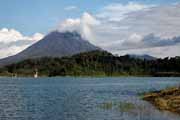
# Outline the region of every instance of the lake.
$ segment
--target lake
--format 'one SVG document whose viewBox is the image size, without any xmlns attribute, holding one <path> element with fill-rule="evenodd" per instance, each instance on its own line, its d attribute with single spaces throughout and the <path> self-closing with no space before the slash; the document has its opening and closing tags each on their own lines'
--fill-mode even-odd
<svg viewBox="0 0 180 120">
<path fill-rule="evenodd" d="M 180 84 L 180 78 L 163 78 L 147 77 L 143 78 L 139 77 L 117 77 L 113 78 L 109 77 L 101 78 L 88 78 L 58 77 L 53 78 L 36 78 L 38 79 L 30 78 L 0 78 L 0 120 L 180 120 L 180 116 L 171 113 L 166 111 L 160 111 L 147 102 L 142 100 L 140 94 L 150 91 L 154 90 L 158 90 Z"/>
</svg>

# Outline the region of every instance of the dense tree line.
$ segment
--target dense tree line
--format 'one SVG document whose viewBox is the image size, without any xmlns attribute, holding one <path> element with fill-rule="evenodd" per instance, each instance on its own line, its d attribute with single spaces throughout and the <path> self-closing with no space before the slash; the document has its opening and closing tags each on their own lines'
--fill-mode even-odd
<svg viewBox="0 0 180 120">
<path fill-rule="evenodd" d="M 137 59 L 133 58 L 128 55 L 122 56 L 115 56 L 105 51 L 93 51 L 91 52 L 83 53 L 75 55 L 70 57 L 56 58 L 51 58 L 47 57 L 34 59 L 30 59 L 26 60 L 0 68 L 0 74 L 3 75 L 11 75 L 16 74 L 22 76 L 32 76 L 35 72 L 35 70 L 38 70 L 39 75 L 42 76 L 123 76 L 121 75 L 128 76 L 180 76 L 180 57 L 168 58 L 152 60 L 147 60 Z"/>
</svg>

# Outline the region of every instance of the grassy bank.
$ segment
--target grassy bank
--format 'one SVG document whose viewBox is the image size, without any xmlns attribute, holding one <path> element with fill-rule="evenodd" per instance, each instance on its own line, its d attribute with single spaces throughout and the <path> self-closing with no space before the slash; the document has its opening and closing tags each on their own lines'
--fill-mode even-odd
<svg viewBox="0 0 180 120">
<path fill-rule="evenodd" d="M 175 88 L 170 88 L 159 91 L 156 91 L 145 94 L 143 97 L 144 100 L 148 101 L 154 105 L 159 109 L 161 110 L 165 110 L 170 111 L 176 113 L 180 115 L 180 87 L 173 87 Z"/>
</svg>

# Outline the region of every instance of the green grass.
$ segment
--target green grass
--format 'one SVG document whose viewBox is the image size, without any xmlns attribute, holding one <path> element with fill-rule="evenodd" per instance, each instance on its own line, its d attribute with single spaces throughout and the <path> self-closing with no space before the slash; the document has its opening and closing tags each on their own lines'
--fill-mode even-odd
<svg viewBox="0 0 180 120">
<path fill-rule="evenodd" d="M 110 110 L 114 109 L 122 112 L 130 112 L 128 111 L 132 110 L 136 108 L 134 104 L 129 102 L 115 102 L 109 101 L 111 102 L 106 102 L 101 104 L 99 107 L 102 109 L 106 110 Z"/>
<path fill-rule="evenodd" d="M 103 109 L 108 110 L 113 109 L 114 104 L 112 103 L 114 102 L 107 102 L 102 104 L 101 103 L 100 108 Z"/>
<path fill-rule="evenodd" d="M 135 105 L 133 103 L 125 102 L 120 102 L 119 101 L 118 106 L 119 111 L 126 112 L 130 111 L 131 110 L 135 109 Z"/>
</svg>

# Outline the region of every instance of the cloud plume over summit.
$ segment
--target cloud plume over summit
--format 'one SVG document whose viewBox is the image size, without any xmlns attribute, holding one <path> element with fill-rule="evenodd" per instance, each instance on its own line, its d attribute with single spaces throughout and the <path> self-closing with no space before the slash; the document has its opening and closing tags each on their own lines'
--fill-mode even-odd
<svg viewBox="0 0 180 120">
<path fill-rule="evenodd" d="M 74 19 L 70 18 L 60 23 L 57 29 L 58 29 L 58 31 L 62 32 L 66 31 L 70 31 L 71 32 L 76 31 L 82 35 L 82 37 L 86 38 L 84 39 L 89 39 L 93 40 L 94 39 L 93 36 L 93 32 L 92 34 L 93 30 L 92 31 L 93 27 L 95 27 L 101 23 L 94 17 L 90 14 L 86 12 L 84 13 L 83 14 L 81 18 L 78 18 Z"/>
</svg>

